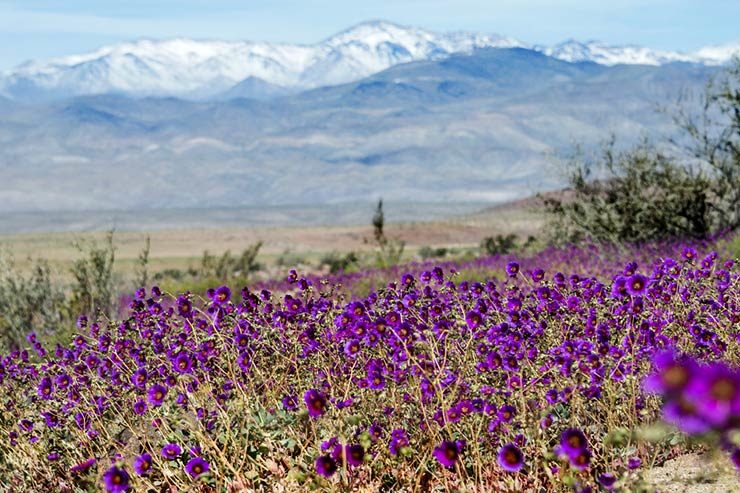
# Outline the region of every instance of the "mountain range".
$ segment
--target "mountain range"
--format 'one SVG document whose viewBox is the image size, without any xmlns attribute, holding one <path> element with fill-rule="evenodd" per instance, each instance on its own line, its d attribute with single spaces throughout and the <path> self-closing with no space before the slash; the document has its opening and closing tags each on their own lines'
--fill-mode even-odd
<svg viewBox="0 0 740 493">
<path fill-rule="evenodd" d="M 630 64 L 657 65 L 680 61 L 712 65 L 723 64 L 740 51 L 740 43 L 702 49 L 692 53 L 660 51 L 634 46 L 611 46 L 594 41 L 584 42 L 569 40 L 554 46 L 533 45 L 500 35 L 462 32 L 438 33 L 383 21 L 361 23 L 311 46 L 254 42 L 197 41 L 192 39 L 146 40 L 107 46 L 90 53 L 28 63 L 0 74 L 0 95 L 22 101 L 40 101 L 95 94 L 119 94 L 137 97 L 152 96 L 176 97 L 199 100 L 244 97 L 267 99 L 316 88 L 356 81 L 399 64 L 427 60 L 439 60 L 454 54 L 470 54 L 477 49 L 519 47 L 537 51 L 560 60 L 572 62 L 593 62 L 604 65 Z"/>
<path fill-rule="evenodd" d="M 399 202 L 503 201 L 562 186 L 556 156 L 577 142 L 591 148 L 614 132 L 626 144 L 646 135 L 666 135 L 674 131 L 670 117 L 655 110 L 656 105 L 670 105 L 681 92 L 701 92 L 708 79 L 720 71 L 730 49 L 686 55 L 650 52 L 636 48 L 613 49 L 594 43 L 579 45 L 573 42 L 550 48 L 526 46 L 505 37 L 458 34 L 441 35 L 385 23 L 361 24 L 312 47 L 183 41 L 143 42 L 103 49 L 96 54 L 26 65 L 2 76 L 0 108 L 0 211 L 6 215 L 23 211 L 150 210 L 334 203 L 383 199 Z M 243 56 L 230 58 L 237 46 L 255 55 L 247 71 Z M 188 50 L 204 49 L 199 58 Z"/>
</svg>

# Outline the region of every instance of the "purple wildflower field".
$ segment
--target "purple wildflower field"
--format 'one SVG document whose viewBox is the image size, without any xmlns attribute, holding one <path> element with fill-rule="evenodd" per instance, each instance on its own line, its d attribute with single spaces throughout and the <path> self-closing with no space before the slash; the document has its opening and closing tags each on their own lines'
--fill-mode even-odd
<svg viewBox="0 0 740 493">
<path fill-rule="evenodd" d="M 322 278 L 290 272 L 285 279 L 242 288 L 220 286 L 200 295 L 163 293 L 158 287 L 138 291 L 118 320 L 79 319 L 79 333 L 66 345 L 52 346 L 30 334 L 27 348 L 0 357 L 0 474 L 8 491 L 230 491 L 399 491 L 544 492 L 641 491 L 644 469 L 690 451 L 717 446 L 740 465 L 740 345 L 740 271 L 718 243 L 659 244 L 630 249 L 599 247 L 549 249 L 527 257 L 497 256 L 456 263 L 419 263 Z"/>
</svg>

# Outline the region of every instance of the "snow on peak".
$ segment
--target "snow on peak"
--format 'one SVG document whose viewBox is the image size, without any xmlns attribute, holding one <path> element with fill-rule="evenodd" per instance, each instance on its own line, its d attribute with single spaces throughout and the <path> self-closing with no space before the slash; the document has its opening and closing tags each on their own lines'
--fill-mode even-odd
<svg viewBox="0 0 740 493">
<path fill-rule="evenodd" d="M 147 39 L 103 47 L 90 53 L 56 58 L 40 62 L 29 62 L 0 75 L 0 94 L 18 97 L 56 97 L 106 93 L 122 93 L 140 96 L 151 95 L 206 97 L 223 92 L 249 78 L 259 79 L 270 85 L 296 90 L 300 90 L 354 81 L 402 63 L 443 58 L 455 53 L 469 53 L 478 48 L 500 48 L 521 47 L 533 49 L 553 57 L 570 62 L 589 61 L 605 65 L 626 64 L 658 65 L 678 61 L 712 64 L 721 64 L 740 53 L 740 44 L 704 48 L 692 54 L 652 50 L 636 46 L 610 46 L 596 41 L 582 42 L 570 40 L 551 47 L 530 45 L 500 35 L 463 32 L 440 33 L 383 21 L 369 21 L 354 26 L 313 45 L 303 45 L 240 41 L 203 41 L 181 38 L 162 40 Z"/>
<path fill-rule="evenodd" d="M 704 63 L 714 65 L 721 65 L 736 57 L 740 57 L 740 42 L 736 42 L 722 45 L 709 46 L 701 49 L 695 52 L 695 56 L 704 61 Z"/>
<path fill-rule="evenodd" d="M 659 51 L 633 45 L 612 46 L 596 41 L 580 42 L 572 39 L 550 47 L 544 47 L 540 50 L 545 54 L 568 62 L 581 62 L 588 61 L 604 65 L 630 64 L 647 65 L 659 65 L 678 61 L 693 62 L 697 61 L 691 56 L 675 52 Z"/>
</svg>

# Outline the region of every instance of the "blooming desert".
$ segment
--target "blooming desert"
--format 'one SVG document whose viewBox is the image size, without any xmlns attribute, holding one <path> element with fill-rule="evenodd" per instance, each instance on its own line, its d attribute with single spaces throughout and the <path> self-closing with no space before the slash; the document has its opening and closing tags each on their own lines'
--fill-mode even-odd
<svg viewBox="0 0 740 493">
<path fill-rule="evenodd" d="M 76 333 L 67 344 L 51 345 L 31 334 L 26 348 L 0 358 L 0 476 L 7 491 L 467 491 L 476 492 L 645 491 L 644 470 L 687 452 L 716 446 L 740 464 L 740 345 L 740 273 L 735 262 L 714 245 L 661 245 L 623 250 L 592 247 L 547 250 L 525 258 L 498 256 L 463 263 L 421 264 L 336 276 L 326 280 L 291 272 L 286 280 L 242 288 L 220 286 L 200 297 L 191 293 L 164 293 L 157 287 L 139 290 L 119 320 L 81 316 Z"/>
</svg>

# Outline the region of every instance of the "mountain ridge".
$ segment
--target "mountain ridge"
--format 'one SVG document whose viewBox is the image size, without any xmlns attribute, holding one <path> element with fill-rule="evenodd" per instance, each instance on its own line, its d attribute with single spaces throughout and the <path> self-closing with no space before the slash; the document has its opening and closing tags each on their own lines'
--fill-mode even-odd
<svg viewBox="0 0 740 493">
<path fill-rule="evenodd" d="M 469 54 L 478 49 L 495 48 L 525 48 L 568 62 L 589 61 L 608 66 L 622 64 L 660 65 L 679 61 L 709 65 L 726 63 L 733 54 L 740 54 L 740 44 L 705 48 L 689 54 L 648 49 L 632 45 L 612 46 L 595 41 L 581 42 L 570 40 L 551 46 L 533 45 L 500 35 L 461 31 L 441 33 L 380 20 L 356 24 L 315 44 L 296 44 L 243 41 L 196 40 L 185 38 L 162 40 L 146 39 L 106 46 L 88 53 L 25 63 L 0 74 L 0 95 L 19 101 L 49 101 L 84 95 L 105 94 L 121 94 L 134 97 L 169 96 L 194 100 L 223 99 L 231 90 L 238 95 L 262 99 L 356 81 L 398 65 L 425 60 L 438 60 L 457 54 Z"/>
<path fill-rule="evenodd" d="M 500 201 L 562 186 L 557 174 L 551 171 L 552 157 L 576 140 L 591 149 L 614 132 L 627 144 L 647 133 L 671 132 L 670 117 L 653 112 L 656 103 L 667 104 L 683 90 L 700 90 L 719 68 L 687 63 L 673 63 L 660 66 L 624 65 L 606 66 L 588 62 L 570 63 L 524 48 L 490 48 L 443 58 L 397 65 L 357 81 L 317 88 L 266 101 L 244 98 L 204 101 L 154 97 L 134 98 L 123 95 L 92 95 L 33 105 L 13 103 L 0 120 L 0 211 L 113 209 L 207 207 L 323 203 L 378 199 L 409 201 Z"/>
</svg>

